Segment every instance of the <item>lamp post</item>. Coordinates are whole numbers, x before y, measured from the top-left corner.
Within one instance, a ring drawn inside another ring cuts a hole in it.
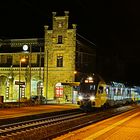
[[[47,51],[47,77],[46,90],[46,101],[48,101],[48,61],[49,63],[48,58],[49,58],[48,55],[48,48]]]
[[[20,91],[21,81],[20,83],[21,79],[20,81],[21,78],[21,74],[20,76],[21,70],[21,63],[26,61],[26,59],[25,58],[21,58],[20,61],[19,74],[19,108],[20,106]]]
[[[30,45],[29,56],[29,62],[30,74],[30,87],[29,85],[30,89],[29,92],[30,90],[30,98],[32,96],[31,89],[31,73],[32,75],[31,70],[32,58],[32,47]]]
[[[23,51],[28,53],[29,63],[29,80],[30,78],[29,87],[29,94],[31,98],[31,65],[32,61],[31,63],[32,59],[32,46],[28,46],[26,43],[24,46],[23,44]]]

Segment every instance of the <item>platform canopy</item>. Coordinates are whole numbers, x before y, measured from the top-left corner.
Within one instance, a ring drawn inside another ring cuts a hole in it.
[[[80,82],[63,82],[60,84],[64,85],[75,86],[79,86],[80,84]]]

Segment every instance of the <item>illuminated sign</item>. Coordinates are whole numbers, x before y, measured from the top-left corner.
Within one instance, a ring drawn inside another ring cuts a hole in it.
[[[15,85],[25,85],[25,82],[23,82],[15,81]]]

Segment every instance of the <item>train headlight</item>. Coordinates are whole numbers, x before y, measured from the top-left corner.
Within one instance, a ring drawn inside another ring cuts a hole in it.
[[[95,100],[95,96],[91,96],[90,99],[91,101]]]
[[[80,101],[81,100],[84,98],[81,96],[78,97]]]

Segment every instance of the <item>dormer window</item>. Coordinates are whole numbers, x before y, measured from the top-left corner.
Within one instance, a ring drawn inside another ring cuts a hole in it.
[[[62,44],[62,35],[58,35],[58,44]]]
[[[58,26],[60,29],[62,27],[62,23],[59,23]]]

